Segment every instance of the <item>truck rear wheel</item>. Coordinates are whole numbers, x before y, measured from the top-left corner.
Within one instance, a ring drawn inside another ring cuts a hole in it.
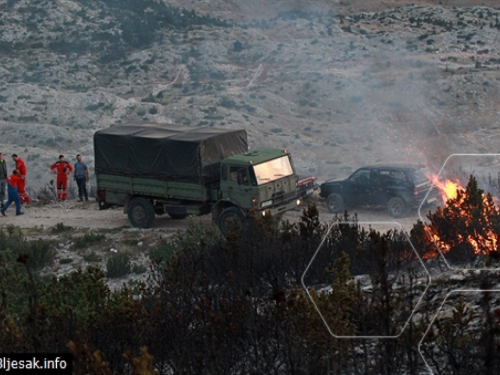
[[[154,208],[150,201],[144,198],[139,197],[131,200],[129,203],[127,212],[129,221],[133,227],[140,228],[150,228],[154,220],[155,216]]]
[[[217,219],[217,225],[223,235],[226,235],[231,232],[237,233],[241,233],[244,225],[245,216],[241,210],[235,207],[230,207],[223,210],[220,214]]]
[[[345,208],[344,203],[344,202],[341,195],[336,193],[333,193],[328,196],[326,203],[328,209],[330,213],[337,213],[341,214],[343,213]]]

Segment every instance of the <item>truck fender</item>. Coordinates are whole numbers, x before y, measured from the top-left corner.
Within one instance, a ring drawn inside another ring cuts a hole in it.
[[[128,206],[130,201],[133,197],[132,195],[128,194],[126,198],[124,199],[123,204],[123,213],[125,213],[125,215],[128,211]]]

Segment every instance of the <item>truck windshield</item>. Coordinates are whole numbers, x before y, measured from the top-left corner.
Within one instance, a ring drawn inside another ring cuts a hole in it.
[[[264,184],[268,182],[276,180],[283,177],[291,175],[294,173],[288,156],[282,156],[282,157],[259,164],[253,166],[258,186],[259,185]]]

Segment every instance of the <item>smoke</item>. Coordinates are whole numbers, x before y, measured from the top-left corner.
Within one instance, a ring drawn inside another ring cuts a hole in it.
[[[297,164],[308,172],[330,177],[334,174],[344,173],[368,163],[381,162],[434,162],[447,156],[447,152],[440,146],[438,158],[436,151],[428,148],[429,140],[441,137],[440,116],[430,104],[429,93],[441,69],[436,61],[421,53],[424,42],[419,43],[419,33],[406,30],[404,23],[410,23],[412,7],[380,13],[354,13],[349,16],[341,16],[338,10],[340,2],[303,1],[242,2],[232,1],[230,6],[238,8],[240,19],[251,21],[237,23],[235,32],[241,51],[227,55],[237,67],[245,64],[248,68],[224,74],[234,80],[231,99],[257,109],[254,115],[273,119],[250,133],[256,136],[267,126],[276,133],[258,142],[274,147],[278,145],[299,151],[294,153]],[[231,41],[204,41],[199,47],[211,45],[202,53],[204,68],[220,66],[220,45],[225,43],[231,53]],[[240,26],[246,31],[238,32]],[[242,88],[244,82],[251,83]],[[219,51],[216,55],[209,51]]]
[[[260,8],[260,15],[276,14],[277,6],[281,11],[274,18],[261,16],[261,21],[252,23],[250,30],[262,32],[267,41],[260,43],[249,39],[248,56],[252,62],[252,52],[259,51],[254,63],[265,63],[269,65],[267,85],[254,85],[252,89],[270,92],[287,102],[295,117],[287,119],[286,127],[301,138],[295,144],[290,142],[292,148],[314,148],[316,174],[330,177],[347,172],[364,164],[378,162],[419,162],[438,168],[450,154],[460,152],[477,152],[483,141],[470,142],[469,133],[477,128],[477,122],[488,125],[495,116],[478,116],[480,105],[494,106],[489,86],[484,84],[486,95],[475,91],[483,83],[482,72],[472,71],[470,56],[462,54],[463,49],[491,47],[491,32],[478,30],[483,26],[478,20],[494,17],[498,12],[489,9],[481,14],[472,8],[467,10],[409,6],[371,13],[339,11],[339,3],[282,1]],[[477,32],[482,37],[470,48],[470,41]],[[469,75],[462,80],[458,77],[461,68]],[[448,60],[451,54],[458,56],[451,64]],[[463,25],[457,22],[463,14],[466,18]],[[308,163],[312,154],[306,151]]]

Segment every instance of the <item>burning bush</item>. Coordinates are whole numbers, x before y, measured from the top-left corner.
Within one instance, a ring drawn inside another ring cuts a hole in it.
[[[449,180],[442,186],[448,186],[444,207],[438,207],[436,212],[426,214],[431,223],[425,227],[429,242],[434,242],[446,259],[454,263],[468,262],[474,259],[479,255],[487,255],[490,261],[497,258],[500,254],[498,250],[498,241],[500,234],[500,209],[496,206],[490,193],[486,193],[478,187],[477,180],[471,175],[465,190],[456,183],[454,192],[449,189]],[[424,257],[432,257],[438,254],[427,253]]]

